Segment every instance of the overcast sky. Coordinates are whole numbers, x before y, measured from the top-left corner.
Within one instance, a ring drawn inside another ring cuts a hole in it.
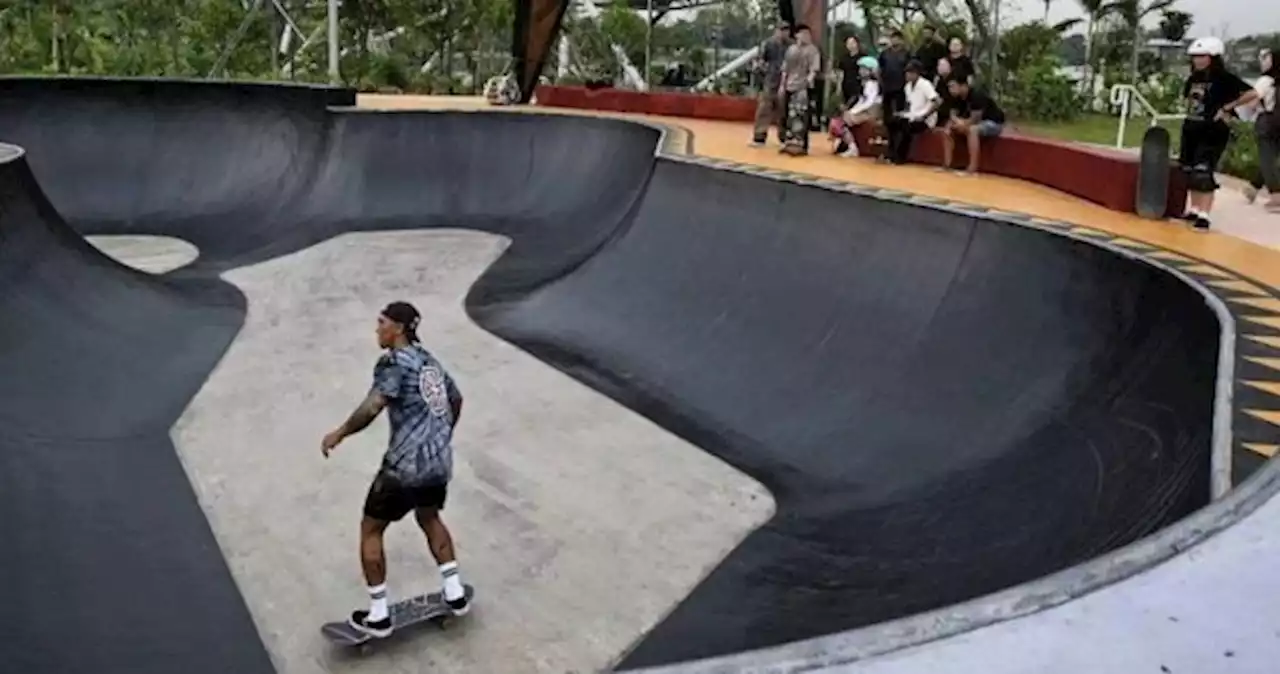
[[[1191,37],[1209,34],[1226,38],[1237,38],[1246,35],[1259,33],[1280,32],[1280,0],[1178,0],[1174,7],[1193,15],[1195,22],[1190,33]],[[1036,0],[1010,0],[1010,4],[1019,7],[1010,18],[1016,23],[1043,17],[1044,4]],[[1081,16],[1080,8],[1076,0],[1053,0],[1050,15],[1052,21]],[[1153,27],[1158,24],[1158,17],[1152,17],[1147,20]]]
[[[1192,14],[1195,21],[1190,33],[1191,38],[1208,33],[1223,38],[1236,38],[1251,34],[1280,32],[1280,0],[1178,0],[1174,7]],[[1012,25],[1043,17],[1044,7],[1042,0],[1003,0],[1002,5],[1002,24]],[[1050,18],[1052,22],[1082,16],[1077,0],[1052,0]],[[855,9],[856,3],[850,3],[836,10],[837,17],[861,22],[861,13]],[[1152,27],[1158,25],[1159,16],[1151,16],[1146,22]],[[959,1],[953,3],[962,6]]]

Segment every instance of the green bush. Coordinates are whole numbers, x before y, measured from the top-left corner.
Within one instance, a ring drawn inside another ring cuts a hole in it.
[[[1008,76],[1000,98],[1000,103],[1010,116],[1017,119],[1038,122],[1061,122],[1072,121],[1081,115],[1083,108],[1082,98],[1071,80],[1059,74],[1055,62],[1050,59],[1041,59],[1026,64]]]
[[[1253,124],[1246,122],[1235,122],[1232,126],[1232,139],[1225,154],[1222,159],[1219,168],[1219,172],[1236,177],[1248,180],[1255,176],[1259,169],[1259,152]]]

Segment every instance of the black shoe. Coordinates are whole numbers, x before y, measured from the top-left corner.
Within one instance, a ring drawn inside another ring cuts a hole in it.
[[[446,603],[452,611],[455,616],[465,615],[470,609],[469,603],[465,595],[454,600],[446,600]]]
[[[1195,217],[1192,224],[1195,229],[1202,231],[1208,231],[1211,226],[1210,220],[1202,215]]]
[[[353,613],[347,622],[357,630],[375,637],[384,638],[391,635],[393,631],[392,626],[392,621],[389,615],[383,619],[378,621],[368,621],[369,611],[365,610],[358,610]]]

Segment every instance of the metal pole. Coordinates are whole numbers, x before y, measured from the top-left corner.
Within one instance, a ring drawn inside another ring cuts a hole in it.
[[[989,90],[999,93],[1000,89],[999,62],[1001,47],[1000,22],[1000,4],[1001,0],[993,0],[993,20],[992,33],[994,41],[992,60],[992,80],[988,86]]]
[[[654,18],[653,0],[647,0],[646,5],[646,15],[647,21],[645,53],[645,71],[644,75],[645,89],[647,91],[651,89],[652,64],[652,38]]]
[[[339,67],[339,43],[338,20],[338,0],[328,0],[328,45],[329,75],[331,84],[337,85],[341,83],[341,77]]]

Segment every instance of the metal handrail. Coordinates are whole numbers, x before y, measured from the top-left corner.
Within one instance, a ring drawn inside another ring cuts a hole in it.
[[[1115,147],[1121,150],[1124,146],[1125,132],[1134,100],[1150,116],[1150,126],[1154,127],[1162,121],[1173,121],[1185,119],[1183,115],[1173,114],[1161,114],[1132,84],[1114,84],[1110,91],[1110,104],[1120,106],[1121,110]]]

